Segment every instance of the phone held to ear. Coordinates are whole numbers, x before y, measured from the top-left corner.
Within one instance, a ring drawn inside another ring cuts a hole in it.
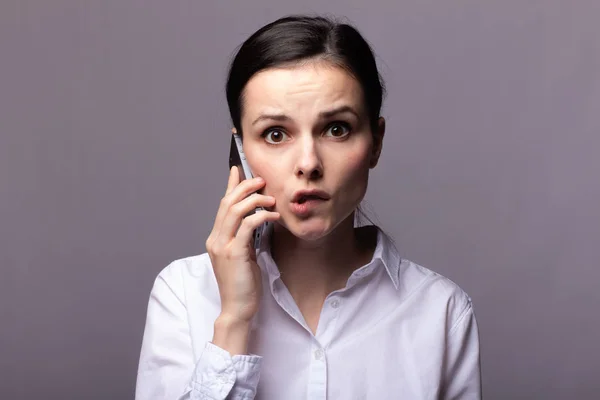
[[[252,179],[254,176],[247,162],[242,145],[242,140],[239,134],[234,133],[232,134],[229,161],[229,170],[233,166],[237,165],[241,181],[245,179]],[[254,248],[259,249],[261,244],[262,238],[267,231],[269,223],[265,222],[255,229],[253,234]],[[260,210],[264,210],[264,207],[258,207],[251,213],[254,213]]]

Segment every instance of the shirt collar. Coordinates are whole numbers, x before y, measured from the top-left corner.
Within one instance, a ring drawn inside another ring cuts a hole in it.
[[[401,258],[393,240],[380,228],[376,227],[378,231],[377,240],[377,244],[371,262],[362,268],[365,268],[377,261],[381,262],[384,266],[389,276],[393,283],[396,290],[399,288],[399,276],[400,272]]]
[[[401,258],[397,249],[392,239],[384,232],[379,227],[375,226],[377,230],[377,243],[374,251],[372,260],[367,264],[355,271],[352,275],[366,276],[375,270],[377,266],[382,264],[393,283],[397,291],[399,287],[399,279],[401,262]],[[270,246],[270,238],[273,230],[272,225],[263,236],[261,245],[258,251],[257,259],[262,262],[258,262],[268,274],[271,286],[274,281],[280,277],[280,273],[271,255]]]

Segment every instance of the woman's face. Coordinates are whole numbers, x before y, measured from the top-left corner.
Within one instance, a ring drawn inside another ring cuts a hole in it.
[[[316,240],[325,236],[335,229],[342,221],[351,216],[366,193],[369,169],[376,165],[385,128],[384,119],[380,119],[378,132],[372,133],[361,87],[358,81],[342,69],[322,62],[316,62],[294,67],[270,69],[259,72],[251,78],[244,89],[242,123],[244,150],[253,173],[265,179],[266,185],[263,193],[276,198],[275,210],[281,214],[280,223],[297,237],[306,240]]]

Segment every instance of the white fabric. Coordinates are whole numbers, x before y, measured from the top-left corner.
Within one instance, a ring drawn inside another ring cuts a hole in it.
[[[262,271],[264,292],[260,309],[252,325],[248,355],[232,355],[211,343],[214,323],[221,309],[218,288],[208,255],[204,254],[175,261],[160,272],[151,291],[137,377],[136,400],[184,399],[481,399],[481,389],[478,330],[470,297],[451,281],[430,270],[400,258],[391,240],[379,230],[377,246],[372,261],[354,272],[343,289],[331,293],[325,301],[315,336],[311,333],[292,297],[280,278],[279,272],[266,245],[260,250],[258,260]]]

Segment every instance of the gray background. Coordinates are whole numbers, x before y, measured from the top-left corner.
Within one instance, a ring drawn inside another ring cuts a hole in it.
[[[372,177],[367,200],[376,220],[395,238],[403,255],[458,282],[474,299],[481,334],[484,392],[486,399],[590,399],[599,396],[600,275],[597,251],[600,246],[600,159],[600,3],[596,1],[435,1],[431,0],[377,1],[244,1],[31,1],[1,0],[0,11],[0,399],[132,399],[148,295],[156,274],[173,259],[200,253],[226,183],[229,122],[223,89],[227,65],[236,46],[258,27],[288,13],[325,12],[348,17],[373,45],[390,92],[382,114],[389,119],[382,160]]]

